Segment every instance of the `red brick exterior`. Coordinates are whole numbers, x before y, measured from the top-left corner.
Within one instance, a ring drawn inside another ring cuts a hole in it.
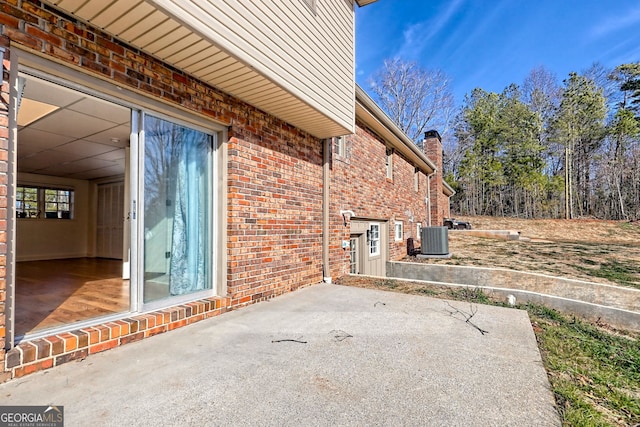
[[[21,343],[7,353],[0,348],[0,381],[38,371],[195,322],[243,305],[269,298],[322,280],[322,141],[224,93],[92,27],[33,0],[7,0],[0,6],[0,47],[5,47],[0,113],[0,343],[6,344],[6,298],[8,129],[8,71],[17,65],[10,62],[12,46],[18,45],[88,74],[108,79],[126,88],[203,115],[228,126],[227,157],[227,205],[226,219],[227,235],[226,249],[227,295],[202,300],[91,327]],[[330,184],[330,274],[336,278],[349,272],[349,254],[341,245],[350,235],[349,221],[346,226],[339,210],[353,210],[357,217],[388,222],[389,259],[396,260],[406,255],[406,238],[417,239],[416,224],[428,225],[425,201],[429,191],[425,173],[420,171],[417,192],[414,184],[415,166],[396,151],[393,155],[393,179],[386,178],[386,143],[359,121],[356,134],[347,138],[345,157],[332,154]],[[404,229],[403,241],[395,241],[393,220],[402,221]]]
[[[419,172],[418,192],[414,183],[415,166],[395,150],[392,157],[393,179],[388,179],[386,175],[386,143],[363,123],[356,120],[356,134],[346,137],[345,147],[346,151],[345,156],[339,156],[332,152],[330,191],[330,266],[332,278],[339,277],[349,272],[349,251],[342,248],[342,242],[351,236],[350,221],[345,222],[340,210],[352,210],[358,218],[389,221],[389,260],[397,260],[407,255],[407,238],[420,239],[417,235],[417,223],[427,226],[427,216],[425,200],[428,194],[427,177],[424,172]],[[402,241],[395,241],[393,224],[392,220],[402,221],[404,237]]]
[[[5,37],[0,37],[0,48],[4,49],[2,68],[2,80],[0,92],[0,96],[1,100],[0,105],[0,364],[5,358],[5,351],[7,331],[7,284],[6,277],[7,241],[7,203],[8,165],[7,161],[8,157],[9,125],[9,84],[10,54],[8,50],[9,40]],[[0,369],[0,382],[10,378],[10,374],[3,369]]]
[[[322,141],[224,93],[94,28],[37,1],[25,0],[9,0],[0,7],[0,45],[7,46],[2,91],[3,104],[0,108],[0,341],[4,343],[6,336],[6,282],[5,278],[7,198],[7,128],[8,72],[11,46],[18,45],[38,52],[72,68],[109,79],[124,87],[207,116],[229,127],[228,156],[227,267],[227,295],[81,330],[21,344],[6,354],[0,349],[0,382],[9,378],[44,369],[100,351],[185,325],[236,307],[269,298],[322,280]]]
[[[235,127],[229,144],[228,181],[228,288],[230,296],[241,303],[265,299],[309,284],[322,282],[322,146],[320,141],[311,138],[264,115],[254,126],[264,134],[259,134],[250,126],[243,129]]]
[[[436,166],[437,173],[430,179],[430,206],[432,226],[442,226],[444,218],[449,215],[449,198],[444,194],[443,179],[442,181],[443,171],[443,148],[440,136],[437,131],[429,131],[425,134],[424,147],[424,151],[427,156]]]

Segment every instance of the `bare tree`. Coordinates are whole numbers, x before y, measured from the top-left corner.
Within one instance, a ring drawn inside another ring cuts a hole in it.
[[[540,133],[541,142],[546,148],[547,173],[550,175],[557,175],[562,166],[562,160],[563,147],[559,144],[552,141],[546,131],[551,123],[555,115],[560,103],[562,90],[555,74],[541,65],[532,69],[524,80],[522,88],[522,100],[529,106],[531,110],[539,115],[543,125],[544,131]]]
[[[454,101],[450,86],[450,78],[440,70],[434,70],[421,67],[416,62],[405,62],[398,58],[385,60],[383,66],[373,77],[369,83],[378,103],[389,116],[413,141],[418,141],[426,130],[435,129],[443,136],[447,134],[454,109]]]

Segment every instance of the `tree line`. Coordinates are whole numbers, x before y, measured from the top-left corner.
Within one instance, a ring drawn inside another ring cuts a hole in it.
[[[445,179],[456,190],[452,210],[461,214],[515,216],[529,218],[561,218],[594,217],[606,219],[640,219],[640,62],[621,65],[612,70],[597,64],[580,73],[572,72],[560,84],[554,74],[542,67],[533,69],[521,85],[511,84],[500,93],[490,92],[477,88],[466,96],[462,107],[455,113],[451,105],[447,77],[440,71],[435,72],[396,59],[385,63],[384,68],[370,81],[373,91],[381,105],[407,134],[417,140],[416,130],[439,128],[445,144]],[[438,87],[437,97],[428,93],[429,88]]]

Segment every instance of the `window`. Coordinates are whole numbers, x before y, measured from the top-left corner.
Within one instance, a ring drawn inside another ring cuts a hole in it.
[[[172,121],[150,115],[144,115],[145,139],[144,144],[144,200],[143,221],[145,230],[153,230],[144,240],[144,276],[143,303],[147,304],[175,297],[202,292],[212,289],[211,277],[213,266],[210,255],[212,251],[213,181],[213,164],[211,160],[214,137],[210,133]]]
[[[395,235],[395,241],[402,241],[403,239],[403,223],[399,221],[396,221],[394,225]]]
[[[72,192],[68,190],[44,189],[45,199],[45,213],[47,218],[63,218],[70,219],[71,194]]]
[[[422,227],[421,223],[417,223],[416,226],[416,239],[421,240],[421,233]]]
[[[376,223],[371,223],[368,231],[369,249],[369,256],[375,256],[380,255],[380,224]]]
[[[393,166],[392,162],[393,150],[394,149],[388,148],[386,150],[386,177],[389,179],[393,179]]]
[[[17,216],[20,218],[33,218],[38,217],[40,211],[38,208],[38,189],[34,187],[18,187],[16,195],[16,206]]]
[[[338,156],[341,157],[345,157],[346,155],[346,144],[345,137],[342,136],[333,138],[334,149],[334,153]]]
[[[67,189],[59,189],[38,187],[18,186],[16,192],[16,209],[18,218],[72,219],[73,195],[73,190]]]
[[[358,237],[351,237],[350,240],[350,270],[349,270],[351,274],[359,274],[358,257],[358,250],[357,246],[358,242]]]

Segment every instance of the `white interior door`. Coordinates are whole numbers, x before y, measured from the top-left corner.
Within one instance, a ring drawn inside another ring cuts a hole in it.
[[[117,259],[123,259],[124,220],[124,182],[114,182],[116,183],[102,184],[98,185],[98,198],[96,252],[97,257]]]

